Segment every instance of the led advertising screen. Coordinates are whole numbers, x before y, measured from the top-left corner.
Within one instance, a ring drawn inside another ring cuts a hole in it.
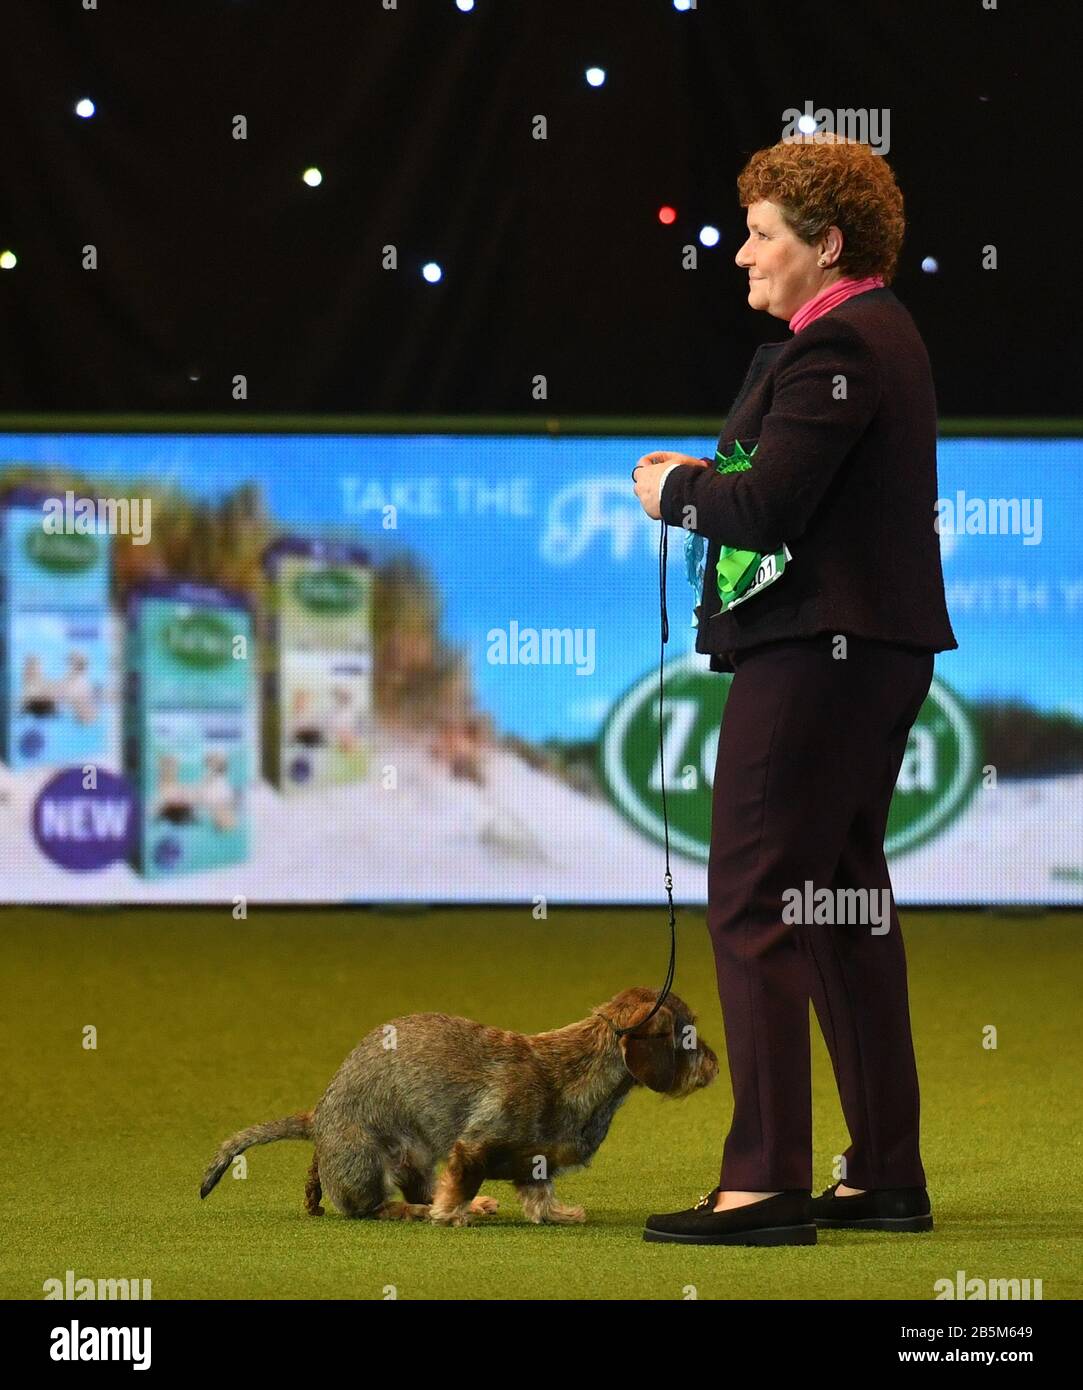
[[[658,731],[659,525],[644,515],[629,476],[636,459],[658,446],[709,456],[713,440],[591,436],[7,433],[0,447],[0,837],[6,900],[22,902],[463,902],[658,903],[665,863],[661,789],[664,773],[676,900],[704,902],[715,745],[729,681],[697,655],[683,531],[669,528],[663,768]],[[948,604],[960,649],[938,655],[933,687],[911,736],[892,807],[886,847],[900,904],[1083,903],[1083,584],[1076,540],[1083,531],[1083,443],[1075,440],[943,438],[939,450],[939,525]]]

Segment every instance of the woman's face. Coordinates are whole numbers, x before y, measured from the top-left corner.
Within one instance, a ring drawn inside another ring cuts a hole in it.
[[[804,303],[841,276],[836,263],[841,250],[841,235],[836,227],[830,227],[817,244],[810,245],[801,240],[786,224],[778,207],[769,201],[762,200],[750,205],[747,210],[748,238],[735,257],[735,263],[749,274],[748,305],[783,319],[790,319]],[[831,264],[825,267],[818,265],[820,255],[827,255]]]

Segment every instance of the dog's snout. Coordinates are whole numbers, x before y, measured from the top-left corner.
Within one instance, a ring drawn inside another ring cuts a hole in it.
[[[684,1097],[710,1084],[716,1078],[719,1068],[718,1058],[712,1049],[700,1038],[695,1048],[684,1051],[682,1064],[679,1064],[675,1085],[671,1093],[678,1097]]]

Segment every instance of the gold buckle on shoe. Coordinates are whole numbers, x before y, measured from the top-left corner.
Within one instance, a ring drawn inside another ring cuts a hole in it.
[[[713,1191],[704,1194],[696,1204],[696,1210],[709,1204],[710,1200],[713,1195]]]

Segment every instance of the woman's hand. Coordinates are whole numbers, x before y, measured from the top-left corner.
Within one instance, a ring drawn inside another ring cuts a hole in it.
[[[690,464],[702,467],[708,467],[706,460],[671,451],[656,451],[642,457],[632,471],[636,495],[648,516],[660,521],[659,496],[661,479],[666,470],[673,464]]]

